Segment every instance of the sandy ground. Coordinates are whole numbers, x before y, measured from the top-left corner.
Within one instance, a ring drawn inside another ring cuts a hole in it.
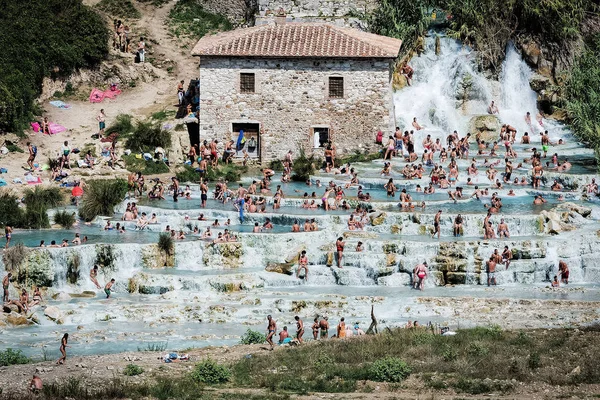
[[[72,107],[68,109],[60,109],[50,105],[48,100],[41,104],[49,120],[66,127],[68,131],[50,136],[28,130],[29,139],[19,139],[14,135],[7,135],[6,139],[16,143],[26,153],[10,153],[0,158],[0,166],[7,169],[9,173],[0,175],[0,178],[8,182],[8,186],[19,190],[28,186],[12,183],[14,178],[23,178],[26,172],[27,150],[26,142],[30,141],[38,147],[38,154],[36,160],[41,165],[46,164],[49,157],[57,157],[65,139],[72,148],[81,148],[90,143],[95,144],[99,155],[101,148],[108,145],[90,137],[99,132],[96,117],[103,108],[107,116],[106,122],[108,127],[118,114],[130,114],[137,118],[144,118],[154,112],[166,109],[176,109],[176,86],[178,81],[183,79],[187,82],[198,75],[196,59],[190,55],[190,51],[181,49],[181,41],[171,37],[165,24],[169,12],[176,2],[171,2],[160,8],[134,1],[136,7],[142,11],[143,17],[138,21],[132,23],[132,32],[145,32],[147,42],[152,41],[152,56],[162,60],[168,59],[174,62],[173,72],[169,73],[165,69],[157,68],[149,64],[133,64],[133,54],[122,54],[111,49],[111,58],[116,58],[112,63],[127,65],[145,71],[137,71],[146,76],[151,75],[155,78],[148,82],[139,82],[135,88],[119,87],[124,92],[113,100],[106,99],[101,103],[93,103],[77,100],[66,100]],[[113,169],[101,165],[92,171],[76,168],[69,173],[74,179],[82,175],[123,175],[128,172],[121,168]],[[44,183],[49,182],[49,171],[36,171],[34,175],[40,175]],[[87,0],[83,2],[93,6],[98,0]]]

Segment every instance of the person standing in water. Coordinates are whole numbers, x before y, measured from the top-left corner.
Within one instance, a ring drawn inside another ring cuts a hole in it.
[[[319,322],[320,336],[321,339],[327,339],[328,337],[329,325],[327,316],[323,317]]]
[[[273,350],[274,346],[273,338],[276,332],[276,321],[272,318],[271,314],[267,316],[268,324],[268,328],[267,326],[268,334],[265,340],[269,343],[271,352]]]
[[[308,266],[307,268],[308,263],[308,259],[306,255],[306,251],[304,249],[298,259],[298,261],[299,265],[296,273],[296,277],[300,279],[300,274],[303,269],[305,271],[304,278],[305,282],[307,282],[308,274]]]
[[[95,265],[94,266],[90,271],[90,278],[97,288],[97,289],[101,289],[101,287],[98,282],[97,279],[98,271],[98,267],[99,266]]]
[[[67,355],[66,352],[66,348],[71,346],[67,346],[69,333],[65,333],[62,338],[61,341],[60,351],[62,355],[57,361],[56,364],[61,364],[62,366],[66,360]]]
[[[561,282],[565,284],[568,284],[569,274],[569,269],[567,263],[560,259],[559,264],[559,269],[558,274],[561,278]]]
[[[173,194],[173,201],[176,202],[178,201],[179,191],[179,181],[176,177],[172,177],[171,180],[172,180]]]
[[[345,319],[343,316],[337,326],[337,337],[342,339],[346,337],[346,330]]]
[[[302,337],[304,333],[304,326],[303,322],[300,318],[299,316],[295,316],[296,323],[297,327],[297,333],[296,337],[299,342],[299,343],[303,343],[303,341]]]
[[[111,281],[106,284],[104,290],[106,294],[106,295],[107,300],[110,296],[111,294],[111,289],[115,282],[115,281],[114,277]]]
[[[437,232],[437,236],[439,240],[440,238],[440,233],[441,235],[440,226],[440,221],[442,210],[438,210],[434,218],[434,231],[432,235],[432,238],[434,238]]]
[[[342,269],[342,260],[345,243],[343,240],[343,237],[338,237],[337,242],[336,240],[337,260],[338,268]]]
[[[314,318],[314,321],[311,327],[313,335],[313,339],[316,340],[318,340],[319,329],[319,325],[318,316]]]
[[[425,260],[422,264],[418,264],[415,268],[413,272],[413,279],[414,283],[413,284],[415,289],[419,288],[419,290],[423,291],[424,287],[424,282],[427,276],[428,268],[427,262]],[[418,277],[416,278],[418,279],[414,279],[414,276]]]
[[[6,250],[9,246],[11,239],[13,231],[12,227],[7,225],[6,227],[5,225],[5,233],[6,243],[5,248]]]

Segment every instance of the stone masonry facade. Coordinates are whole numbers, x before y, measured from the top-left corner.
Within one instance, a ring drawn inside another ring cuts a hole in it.
[[[372,12],[377,6],[377,0],[258,0],[258,14],[256,18],[256,25],[273,23],[277,13],[281,10],[286,14],[286,18],[288,22],[313,22],[317,21],[324,22],[333,23],[339,26],[359,26],[364,22],[357,18],[361,15]]]
[[[234,123],[257,123],[260,128],[260,158],[263,162],[281,158],[291,149],[297,155],[301,146],[309,154],[322,154],[323,149],[315,147],[314,128],[329,128],[330,136],[339,154],[375,149],[374,139],[377,131],[381,130],[387,135],[393,131],[393,109],[390,67],[390,60],[380,59],[274,58],[202,56],[200,63],[200,134],[201,140],[217,139],[221,141],[238,138],[232,129]],[[329,78],[333,77],[343,77],[344,98],[329,99]],[[255,93],[240,93],[240,73],[255,73]]]

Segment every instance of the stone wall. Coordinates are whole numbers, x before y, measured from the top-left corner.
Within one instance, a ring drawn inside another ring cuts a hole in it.
[[[248,13],[255,13],[253,9],[257,8],[257,0],[197,0],[200,5],[206,10],[213,13],[224,15],[233,23],[237,25],[245,23],[248,19]]]
[[[313,22],[318,21],[334,23],[341,26],[360,26],[364,23],[357,16],[373,11],[377,4],[377,0],[258,0],[258,14],[256,20],[257,25],[275,22],[275,16],[281,9],[286,15],[287,21],[296,22]]]
[[[200,78],[201,101],[200,108],[200,140],[216,138],[220,140],[233,139],[232,122],[255,122],[261,125],[261,159],[265,161],[283,157],[289,149],[296,151],[302,146],[309,153],[321,154],[323,149],[315,150],[312,130],[313,126],[330,127],[330,133],[340,155],[355,150],[375,150],[374,139],[377,131],[392,132],[393,124],[393,107],[389,64],[386,60],[269,59],[203,57],[201,61]],[[239,90],[239,77],[241,72],[252,72],[256,74],[256,94],[242,94]],[[342,76],[344,80],[344,99],[330,99],[328,95],[328,81],[330,76]]]

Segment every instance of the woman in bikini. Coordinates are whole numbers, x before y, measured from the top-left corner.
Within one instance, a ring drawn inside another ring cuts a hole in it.
[[[384,187],[387,191],[387,196],[390,197],[395,197],[395,193],[397,189],[394,184],[392,178],[390,178],[388,182],[384,185]]]
[[[61,341],[60,351],[62,355],[57,361],[56,364],[63,364],[66,360],[67,355],[66,352],[66,348],[71,346],[67,346],[68,340],[68,333],[65,333],[62,338]]]
[[[308,259],[306,255],[306,251],[304,250],[303,250],[299,258],[298,263],[299,261],[299,266],[296,272],[296,277],[298,278],[300,277],[300,273],[303,269],[305,272],[304,278],[305,282],[307,282],[308,274],[308,266],[307,268],[308,263]]]

